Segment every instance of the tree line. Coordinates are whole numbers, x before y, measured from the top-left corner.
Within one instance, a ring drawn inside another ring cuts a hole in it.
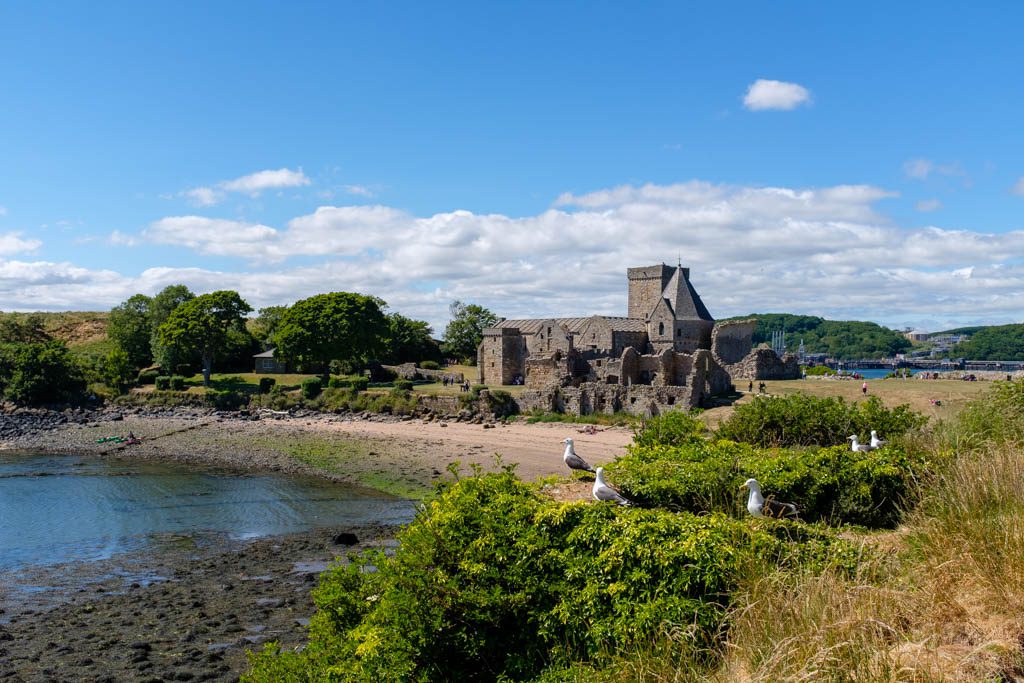
[[[779,330],[784,331],[787,351],[796,352],[802,340],[807,353],[822,353],[839,360],[869,359],[890,357],[908,350],[913,345],[901,333],[871,322],[859,321],[833,321],[814,316],[786,314],[751,314],[730,319],[757,319],[757,324],[752,339],[754,345],[771,342],[772,333]]]

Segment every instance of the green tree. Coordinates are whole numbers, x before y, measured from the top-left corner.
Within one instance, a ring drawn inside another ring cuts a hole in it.
[[[136,375],[137,365],[131,361],[129,354],[121,348],[112,348],[104,359],[102,367],[103,379],[108,386],[115,389],[120,393],[129,385]]]
[[[147,366],[152,360],[151,340],[153,329],[150,317],[151,298],[142,294],[135,294],[111,310],[109,320],[107,333],[109,338],[122,350],[126,353],[130,363],[136,368]]]
[[[359,364],[379,353],[388,332],[387,321],[381,309],[381,301],[374,297],[344,291],[317,295],[297,302],[288,309],[278,327],[275,337],[277,344],[275,356],[302,364],[321,366],[326,386],[330,362],[334,360]]]
[[[153,360],[158,363],[166,374],[171,374],[177,372],[179,366],[188,362],[192,359],[190,354],[183,354],[181,349],[170,348],[160,342],[159,328],[166,322],[173,311],[182,304],[195,298],[195,294],[186,286],[181,284],[167,286],[152,298],[149,311],[151,330],[150,342]]]
[[[274,335],[284,316],[288,309],[288,306],[270,306],[259,309],[259,315],[255,318],[250,318],[247,322],[247,329],[258,342],[269,347],[274,347]]]
[[[466,304],[457,300],[451,303],[449,308],[451,320],[446,327],[444,335],[445,352],[459,359],[463,362],[472,365],[476,364],[476,354],[483,337],[483,330],[496,325],[499,319],[492,311],[475,304]]]
[[[36,313],[9,313],[0,315],[0,342],[13,343],[42,343],[52,340],[51,335],[46,331],[44,317]]]
[[[382,360],[394,363],[417,362],[425,360],[441,360],[440,348],[432,336],[432,330],[427,322],[408,318],[398,313],[389,313],[387,317],[388,329],[385,354]]]
[[[0,375],[4,397],[17,403],[30,404],[55,403],[77,399],[86,388],[82,370],[63,342],[51,340],[42,342],[4,344],[0,354],[0,367],[3,371]]]
[[[758,323],[751,340],[755,345],[769,342],[774,331],[784,330],[787,350],[794,353],[803,340],[807,353],[824,353],[835,359],[846,360],[891,357],[908,349],[913,345],[902,334],[871,322],[857,321],[833,321],[814,316],[806,316],[787,314],[753,314],[733,319],[756,319]]]
[[[173,310],[167,320],[158,330],[160,344],[172,350],[186,354],[195,352],[201,357],[204,385],[208,386],[215,356],[224,350],[228,343],[230,330],[241,328],[244,324],[244,315],[253,309],[235,291],[221,290],[199,296],[181,304]]]

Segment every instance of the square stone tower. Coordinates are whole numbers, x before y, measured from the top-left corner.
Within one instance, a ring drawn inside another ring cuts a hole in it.
[[[669,283],[676,269],[665,264],[631,268],[627,268],[628,288],[628,318],[646,320],[663,297],[663,292]],[[690,269],[684,269],[687,278]]]

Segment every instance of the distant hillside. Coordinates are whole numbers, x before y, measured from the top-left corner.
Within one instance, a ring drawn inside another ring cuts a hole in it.
[[[952,348],[951,356],[966,358],[973,360],[1017,361],[1024,360],[1024,324],[1012,324],[1006,325],[977,328],[969,340]]]
[[[911,348],[911,342],[898,332],[871,322],[855,321],[833,321],[814,316],[805,316],[789,314],[755,314],[729,319],[758,319],[758,324],[753,336],[753,344],[770,343],[773,331],[784,330],[787,350],[796,353],[802,340],[808,353],[824,353],[833,358],[844,360],[890,357]]]
[[[13,317],[24,318],[29,316],[36,317],[42,320],[44,330],[51,336],[68,344],[69,348],[84,347],[89,347],[106,342],[109,312],[54,312],[8,313],[0,312],[0,323],[7,318]]]
[[[944,335],[973,335],[981,331],[989,328],[991,326],[966,326],[968,327],[963,327],[929,333],[929,336]]]

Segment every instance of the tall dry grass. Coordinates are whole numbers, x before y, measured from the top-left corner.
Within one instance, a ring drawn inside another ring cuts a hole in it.
[[[939,424],[906,446],[931,452],[934,466],[931,478],[921,483],[918,499],[896,532],[858,536],[876,551],[877,560],[865,565],[859,576],[797,574],[781,572],[751,577],[730,618],[724,653],[716,670],[706,672],[705,679],[720,683],[745,681],[820,681],[911,682],[1024,681],[1024,383],[998,383],[985,395],[968,405],[955,421]],[[618,666],[616,680],[658,683],[690,680],[696,672],[691,666],[681,666],[653,651],[631,667]]]

